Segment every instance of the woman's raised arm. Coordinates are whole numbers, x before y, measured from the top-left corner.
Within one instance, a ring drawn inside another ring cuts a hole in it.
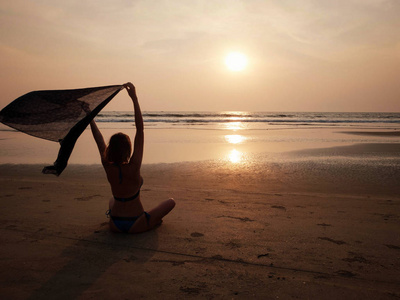
[[[136,133],[134,141],[134,148],[132,156],[130,160],[130,163],[136,164],[139,169],[142,163],[144,143],[144,128],[143,119],[141,111],[136,93],[136,90],[133,84],[129,82],[123,85],[127,90],[129,95],[133,102],[135,118]]]
[[[105,145],[104,139],[94,120],[93,119],[90,123],[90,125],[92,133],[97,145],[101,157],[102,163],[105,157],[106,143]]]

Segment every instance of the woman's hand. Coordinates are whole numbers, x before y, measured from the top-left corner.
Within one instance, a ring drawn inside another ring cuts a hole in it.
[[[134,90],[135,89],[134,85],[130,82],[123,84],[123,86],[128,90],[133,89]]]
[[[129,82],[125,84],[122,85],[127,89],[128,93],[132,99],[137,99],[135,86],[130,82]]]

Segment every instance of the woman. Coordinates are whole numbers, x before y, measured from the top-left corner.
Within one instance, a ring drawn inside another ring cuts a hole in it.
[[[100,153],[102,164],[105,170],[114,197],[109,201],[109,210],[107,213],[110,218],[110,229],[115,232],[137,233],[149,230],[160,224],[163,217],[169,213],[175,206],[175,202],[172,198],[163,202],[158,206],[148,212],[144,211],[140,197],[140,189],[143,183],[143,179],[140,172],[142,162],[144,142],[144,131],[143,120],[135,89],[132,83],[123,84],[127,91],[133,102],[135,117],[136,133],[134,141],[134,145],[133,154],[131,155],[132,149],[130,137],[122,133],[114,134],[110,139],[109,145],[107,146],[94,120],[90,123],[92,132]]]

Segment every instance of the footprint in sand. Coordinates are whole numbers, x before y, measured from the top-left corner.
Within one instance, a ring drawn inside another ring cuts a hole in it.
[[[336,240],[326,237],[318,237],[318,239],[323,240],[324,240],[334,243],[338,245],[346,244],[346,242],[338,240]]]
[[[340,276],[349,278],[357,276],[357,274],[351,272],[346,270],[340,270],[336,272],[335,273]]]
[[[225,246],[229,247],[230,249],[241,248],[242,245],[236,241],[233,240],[225,244]]]
[[[268,257],[269,257],[269,253],[265,253],[267,254],[261,254],[257,256],[257,258]]]
[[[228,218],[235,219],[245,222],[252,222],[255,220],[250,219],[247,217],[241,217],[225,216],[218,216],[215,218]]]
[[[75,198],[75,200],[80,201],[88,201],[93,198],[96,197],[100,197],[102,196],[97,194],[95,195],[83,197],[79,197]]]
[[[197,232],[193,232],[192,234],[191,232],[191,237],[200,237],[204,236],[204,234]]]
[[[360,254],[352,252],[348,252],[349,257],[347,258],[342,259],[343,261],[350,262],[350,263],[355,262],[367,264],[370,262],[366,259]]]
[[[283,206],[273,205],[270,207],[273,208],[278,209],[286,211],[286,207]]]
[[[196,287],[185,287],[181,286],[180,288],[180,292],[181,291],[187,294],[192,295],[199,295],[201,291],[201,289]]]
[[[392,245],[386,245],[388,248],[393,249],[400,250],[400,246]]]

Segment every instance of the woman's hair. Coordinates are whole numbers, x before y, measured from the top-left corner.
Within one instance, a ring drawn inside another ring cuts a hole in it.
[[[111,137],[107,148],[106,147],[105,156],[107,161],[118,164],[121,164],[125,162],[128,162],[131,155],[132,147],[130,137],[123,133],[116,133]]]

